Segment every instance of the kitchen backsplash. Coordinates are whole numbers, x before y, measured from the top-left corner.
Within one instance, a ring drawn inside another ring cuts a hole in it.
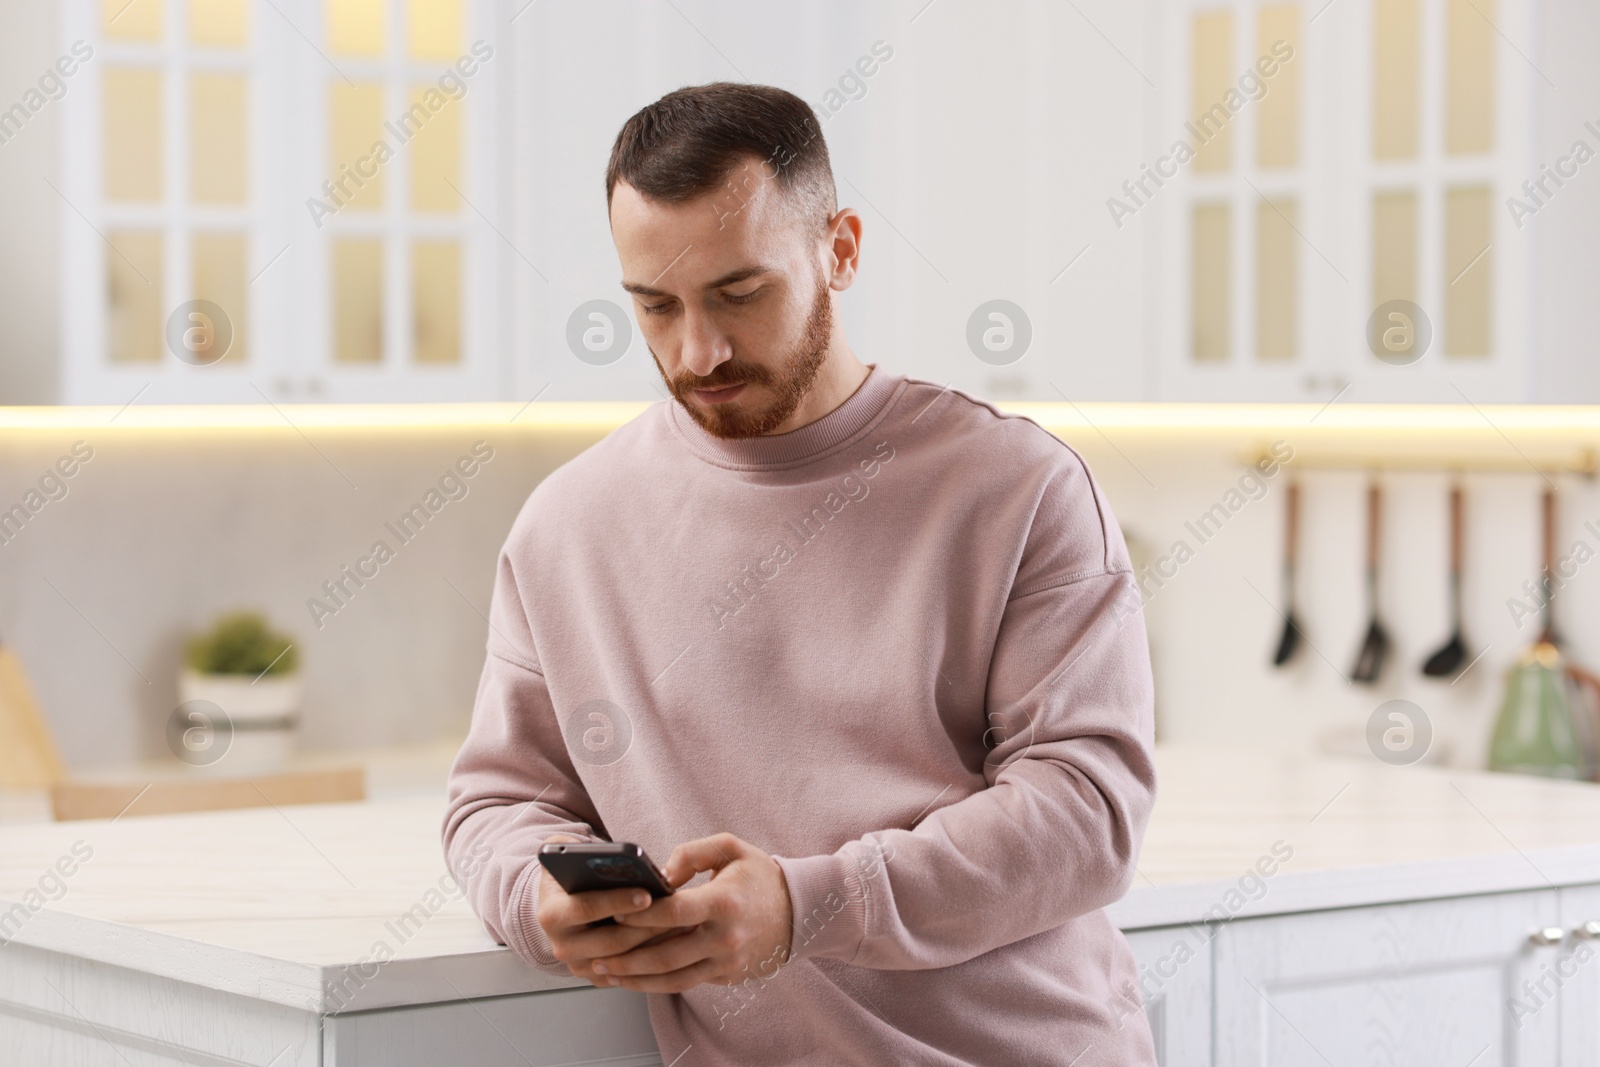
[[[302,743],[309,748],[342,748],[426,740],[465,730],[482,658],[496,554],[517,511],[539,480],[595,437],[465,427],[439,430],[271,432],[35,432],[7,438],[0,456],[0,497],[8,508],[80,440],[94,452],[59,495],[0,546],[0,636],[18,649],[67,761],[77,768],[167,755],[164,727],[177,702],[176,674],[184,638],[228,609],[257,608],[296,639],[306,688]],[[390,546],[382,564],[372,558],[378,541]],[[411,509],[424,503],[425,522]]]
[[[465,730],[480,670],[496,554],[518,510],[537,482],[601,432],[479,425],[439,428],[309,430],[32,430],[0,433],[0,507],[37,493],[40,507],[0,545],[0,636],[18,649],[68,764],[84,768],[166,755],[164,728],[177,702],[176,674],[184,638],[230,608],[256,608],[297,639],[305,684],[304,746],[337,749],[430,740]],[[1448,474],[1387,472],[1379,605],[1393,644],[1382,678],[1372,687],[1347,682],[1368,620],[1362,579],[1367,475],[1359,470],[1252,473],[1236,439],[1064,431],[1089,462],[1132,542],[1152,642],[1162,738],[1310,750],[1334,733],[1357,745],[1375,707],[1392,698],[1411,700],[1429,717],[1440,753],[1455,763],[1481,764],[1506,668],[1539,632],[1525,586],[1539,577],[1539,476],[1532,472],[1466,476],[1465,632],[1474,664],[1454,681],[1424,678],[1420,664],[1448,638]],[[1570,560],[1553,605],[1573,659],[1600,665],[1600,617],[1587,560],[1600,550],[1600,493],[1588,482],[1563,476],[1557,555]],[[1283,627],[1281,578],[1284,488],[1298,475],[1302,489],[1297,614],[1304,626],[1304,646],[1284,669],[1269,662]]]

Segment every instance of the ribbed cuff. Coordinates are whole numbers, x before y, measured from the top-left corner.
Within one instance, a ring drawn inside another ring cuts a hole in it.
[[[797,858],[773,857],[782,869],[788,886],[793,915],[791,960],[815,957],[825,957],[849,963],[855,958],[868,929],[869,905],[866,886],[853,864],[843,855],[831,854]]]
[[[506,925],[511,948],[523,959],[547,973],[571,975],[570,969],[555,958],[550,940],[537,918],[540,889],[542,885],[542,864],[536,859],[529,863],[516,882],[510,895]]]

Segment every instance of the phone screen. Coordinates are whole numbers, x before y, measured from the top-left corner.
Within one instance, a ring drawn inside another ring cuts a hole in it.
[[[628,843],[548,843],[540,849],[539,860],[566,892],[573,894],[601,889],[644,888],[656,897],[668,896],[673,892],[664,875],[639,846]]]

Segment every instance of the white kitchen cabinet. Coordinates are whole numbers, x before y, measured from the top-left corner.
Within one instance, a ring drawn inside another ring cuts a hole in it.
[[[458,1001],[387,1010],[339,1014],[324,1017],[322,1067],[349,1067],[379,1063],[387,1067],[435,1067],[442,1064],[469,1064],[473,1067],[659,1067],[662,1063],[649,1022],[645,994],[625,990],[584,988]]]
[[[0,940],[0,1062],[10,1067],[92,1067],[135,1064],[139,1067],[231,1067],[269,1063],[274,1067],[319,1067],[318,1015],[264,999],[208,988],[169,977]]]
[[[1212,948],[1215,926],[1207,923],[1129,932],[1126,937],[1139,967],[1141,994],[1161,1067],[1203,1067],[1211,1063]]]
[[[60,39],[92,51],[61,102],[60,271],[61,400],[70,404],[356,401],[416,402],[502,399],[509,366],[503,319],[519,253],[506,244],[510,114],[500,95],[516,61],[498,4],[477,0],[450,6],[456,24],[427,40],[398,31],[405,5],[369,4],[331,18],[326,0],[247,5],[240,29],[196,39],[176,13],[142,24],[92,0],[60,4]],[[306,64],[308,47],[326,63]]]
[[[1560,892],[1560,924],[1568,936],[1558,955],[1549,961],[1550,971],[1536,976],[1534,981],[1543,985],[1523,995],[1524,1004],[1544,1011],[1538,1002],[1548,1002],[1553,991],[1558,1002],[1561,1022],[1561,1067],[1600,1067],[1600,938],[1600,884],[1562,888]]]
[[[1559,1011],[1554,1002],[1516,1018],[1511,1007],[1525,980],[1534,979],[1557,959],[1562,947],[1537,945],[1529,937],[1553,925],[1559,913],[1557,890],[1538,890],[1272,917],[1228,923],[1214,944],[1215,974],[1216,1062],[1234,1067],[1283,1067],[1287,1065],[1447,1063],[1488,1067],[1558,1063]]]
[[[1130,944],[1162,1067],[1245,1067],[1268,1064],[1600,1067],[1600,963],[1572,931],[1600,918],[1600,789],[1579,783],[1342,760],[1263,761],[1257,753],[1158,748],[1162,793],[1139,863],[1146,880],[1107,910]],[[494,942],[459,891],[448,893],[438,835],[442,789],[360,803],[146,816],[78,823],[21,822],[0,832],[0,991],[0,1064],[271,1064],[275,1067],[606,1064],[622,1067],[689,1061],[655,1050],[643,997],[542,973]],[[16,910],[80,839],[94,854],[44,907]],[[1260,865],[1264,843],[1292,830],[1294,850],[1274,848],[1272,874]],[[1532,945],[1529,934],[1554,929],[1549,945]]]
[[[1159,377],[1152,399],[1321,402],[1342,394],[1362,402],[1533,401],[1542,366],[1577,362],[1559,348],[1540,350],[1540,332],[1565,336],[1567,312],[1558,304],[1537,302],[1536,277],[1573,271],[1581,253],[1543,251],[1509,207],[1527,180],[1586,132],[1543,87],[1554,86],[1510,42],[1531,42],[1536,52],[1589,29],[1529,4],[1502,4],[1488,24],[1472,4],[1289,4],[1164,0],[1155,38],[1156,63],[1173,75],[1163,80],[1142,166],[1120,209],[1157,225],[1149,315]],[[1390,302],[1409,301],[1408,320],[1430,342],[1412,358],[1368,341],[1368,321],[1389,322]],[[1562,210],[1576,209],[1593,191],[1567,195]]]

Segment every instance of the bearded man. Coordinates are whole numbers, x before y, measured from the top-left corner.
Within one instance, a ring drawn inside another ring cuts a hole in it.
[[[719,83],[676,90],[630,117],[616,139],[605,179],[612,234],[639,329],[671,394],[541,481],[515,521],[499,558],[484,665],[468,737],[451,771],[443,845],[452,868],[489,853],[462,882],[487,930],[535,968],[645,994],[663,1063],[752,1066],[789,1064],[1155,1064],[1130,949],[1103,909],[1127,891],[1154,796],[1152,677],[1129,557],[1115,517],[1081,456],[1038,425],[960,391],[860,362],[845,336],[834,307],[861,267],[862,217],[837,205],[829,157],[814,113],[799,97],[769,86]],[[567,894],[535,858],[550,841],[630,841],[659,858],[675,893],[656,899],[626,887]]]

